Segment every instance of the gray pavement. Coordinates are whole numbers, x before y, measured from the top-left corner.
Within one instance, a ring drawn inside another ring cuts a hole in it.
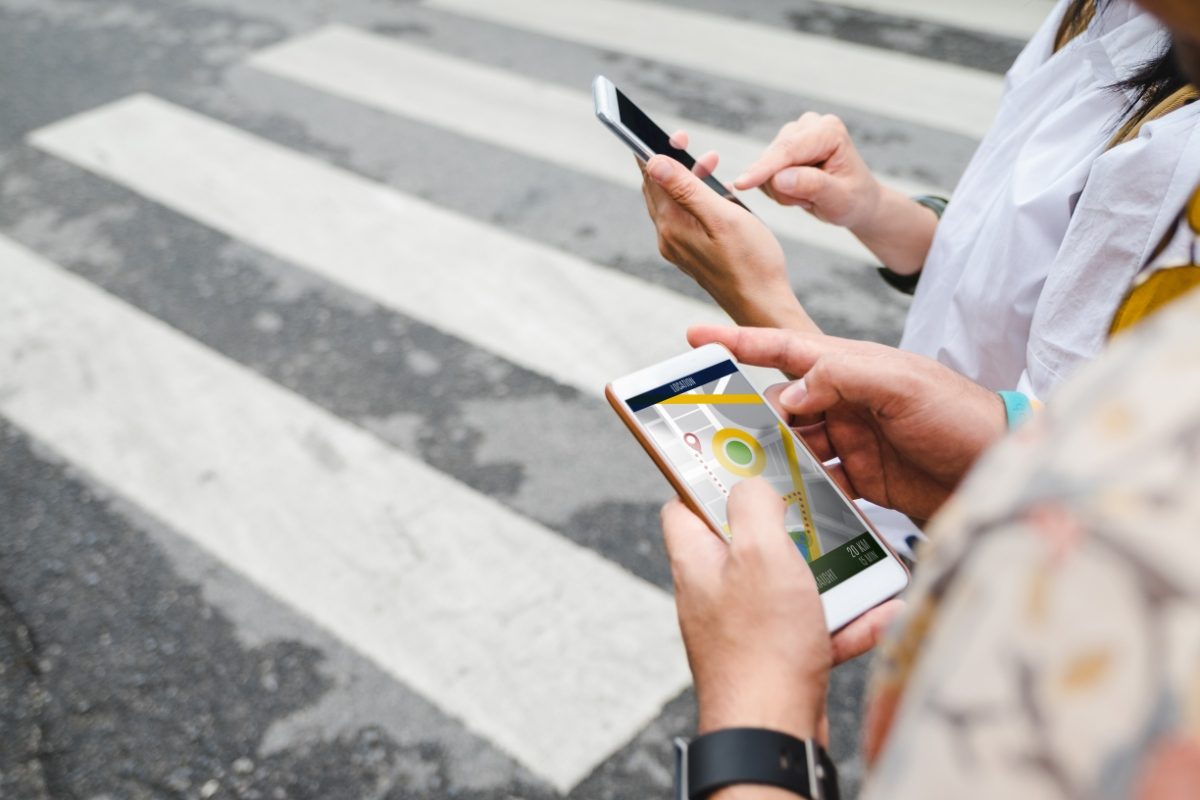
[[[608,561],[666,593],[671,587],[656,521],[667,487],[599,399],[398,311],[28,144],[30,131],[136,93],[150,94],[400,192],[685,297],[704,300],[696,286],[662,262],[635,190],[270,75],[244,63],[257,50],[335,22],[555,86],[582,89],[601,70],[653,107],[767,142],[781,123],[810,107],[844,114],[873,167],[898,177],[949,188],[965,165],[975,143],[960,135],[805,98],[736,79],[653,61],[406,2],[285,0],[136,0],[98,5],[77,0],[0,0],[0,234],[214,352]],[[0,378],[0,798],[552,798],[560,795],[543,776],[341,637],[248,578],[240,569],[133,502],[117,479],[74,462],[4,413],[5,385]],[[998,74],[1020,48],[1013,38],[808,0],[746,4],[706,0],[663,5],[724,16]],[[895,342],[906,307],[863,263],[795,239],[786,241],[795,287],[816,319],[832,333]],[[596,753],[594,770],[568,793],[571,798],[665,797],[670,783],[669,740],[694,728],[694,697],[685,688],[614,752]],[[837,669],[831,692],[831,734],[847,797],[855,796],[862,772],[855,753],[866,666],[861,660]],[[0,364],[21,356],[0,340]]]

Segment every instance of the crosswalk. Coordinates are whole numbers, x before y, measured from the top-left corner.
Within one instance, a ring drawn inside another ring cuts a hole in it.
[[[612,146],[611,134],[596,124],[590,113],[591,92],[570,90],[489,69],[363,31],[332,26],[255,54],[250,63],[261,70],[378,108],[452,130],[621,185],[637,188],[641,175],[630,167],[630,155]],[[869,258],[867,251],[849,232],[791,212],[753,194],[745,202],[776,232],[800,242],[858,259]],[[688,129],[696,151],[717,150],[728,165],[749,165],[761,151],[762,143],[694,121],[659,113],[658,122],[669,130]],[[948,190],[893,177],[888,182],[912,195]],[[398,74],[419,74],[424,79],[416,85],[402,84],[388,78]]]
[[[507,0],[503,4],[480,0],[428,0],[432,7],[705,72],[714,70],[747,83],[757,83],[818,100],[845,104],[875,113],[976,137],[984,135],[999,101],[1003,81],[995,75],[801,33],[786,32],[709,13],[626,0],[591,0],[569,4],[555,0]],[[712,42],[716,47],[696,47],[695,42]]]
[[[662,574],[634,574],[605,555],[655,536],[654,530],[610,530],[600,545],[566,529],[606,501],[606,464],[636,458],[624,433],[608,418],[599,395],[607,380],[677,352],[687,325],[726,319],[715,306],[616,263],[600,263],[506,229],[501,219],[451,209],[334,161],[320,151],[249,130],[181,100],[133,91],[26,132],[31,150],[179,216],[180,224],[210,231],[404,321],[424,324],[505,370],[526,371],[552,387],[519,406],[481,387],[450,385],[432,392],[480,418],[476,456],[512,463],[543,500],[517,488],[487,489],[464,467],[432,466],[418,445],[396,440],[272,377],[22,245],[10,230],[0,232],[0,416],[99,484],[153,517],[386,672],[560,794],[568,794],[654,720],[688,685],[687,670]],[[465,19],[613,53],[796,96],[798,105],[827,102],[854,107],[888,124],[979,138],[999,100],[1000,77],[982,71],[748,22],[731,14],[663,2],[524,0],[424,0],[417,11],[447,21]],[[638,203],[639,176],[626,151],[593,120],[588,91],[446,51],[416,36],[335,21],[256,48],[238,67],[533,160],[549,173],[587,177]],[[842,6],[1015,36],[1030,32],[1043,0],[989,0],[972,13],[945,1],[847,0]],[[843,232],[753,197],[755,212],[782,237],[830,260],[868,263],[864,249]],[[708,120],[661,114],[733,165],[749,163],[765,142]],[[904,192],[947,191],[953,187],[891,177]],[[575,212],[582,228],[605,217],[581,197]],[[865,277],[833,277],[853,305]],[[666,495],[655,484],[622,508]],[[440,367],[431,362],[417,372],[436,387]],[[415,163],[449,153],[404,153]],[[351,378],[367,369],[365,362],[342,369]]]
[[[645,360],[665,357],[678,343],[678,332],[694,322],[723,320],[711,307],[670,293],[459,216],[149,96],[135,96],[40,130],[29,138],[35,146],[108,177],[197,220],[403,312],[582,391],[597,393],[612,376],[627,373]],[[635,329],[607,312],[618,305],[643,322]]]
[[[589,772],[595,755],[621,745],[629,719],[646,720],[687,683],[669,598],[657,589],[331,416],[16,246],[0,243],[0,277],[8,290],[0,301],[0,338],[23,357],[6,362],[1,407],[8,418],[108,485],[319,623],[528,764],[542,765],[544,777],[565,791]],[[620,637],[595,635],[616,628]]]

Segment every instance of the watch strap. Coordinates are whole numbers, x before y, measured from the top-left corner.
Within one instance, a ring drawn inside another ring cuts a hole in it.
[[[836,769],[824,749],[814,741],[801,739],[776,731],[754,728],[729,728],[708,733],[689,743],[677,740],[677,771],[680,786],[678,796],[687,800],[700,800],[725,787],[742,784],[768,785],[790,791],[809,800],[839,800]]]

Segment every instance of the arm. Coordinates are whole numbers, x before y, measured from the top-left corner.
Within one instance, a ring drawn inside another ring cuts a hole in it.
[[[849,229],[881,262],[894,272],[903,275],[914,275],[922,269],[931,246],[939,219],[934,211],[896,190],[881,186],[878,204],[873,214],[864,223]]]

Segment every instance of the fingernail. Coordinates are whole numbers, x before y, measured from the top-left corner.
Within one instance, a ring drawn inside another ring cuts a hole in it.
[[[672,169],[671,165],[665,157],[657,160],[649,166],[649,172],[652,178],[657,182],[661,183],[670,177]]]
[[[785,388],[781,393],[779,397],[781,404],[791,407],[795,407],[803,402],[807,395],[807,388],[804,379],[798,379]]]
[[[749,173],[743,173],[735,179],[734,184],[741,184],[749,180],[750,176]]]
[[[784,170],[776,174],[774,181],[776,188],[781,191],[787,193],[795,191],[797,182],[797,174],[796,170]]]

